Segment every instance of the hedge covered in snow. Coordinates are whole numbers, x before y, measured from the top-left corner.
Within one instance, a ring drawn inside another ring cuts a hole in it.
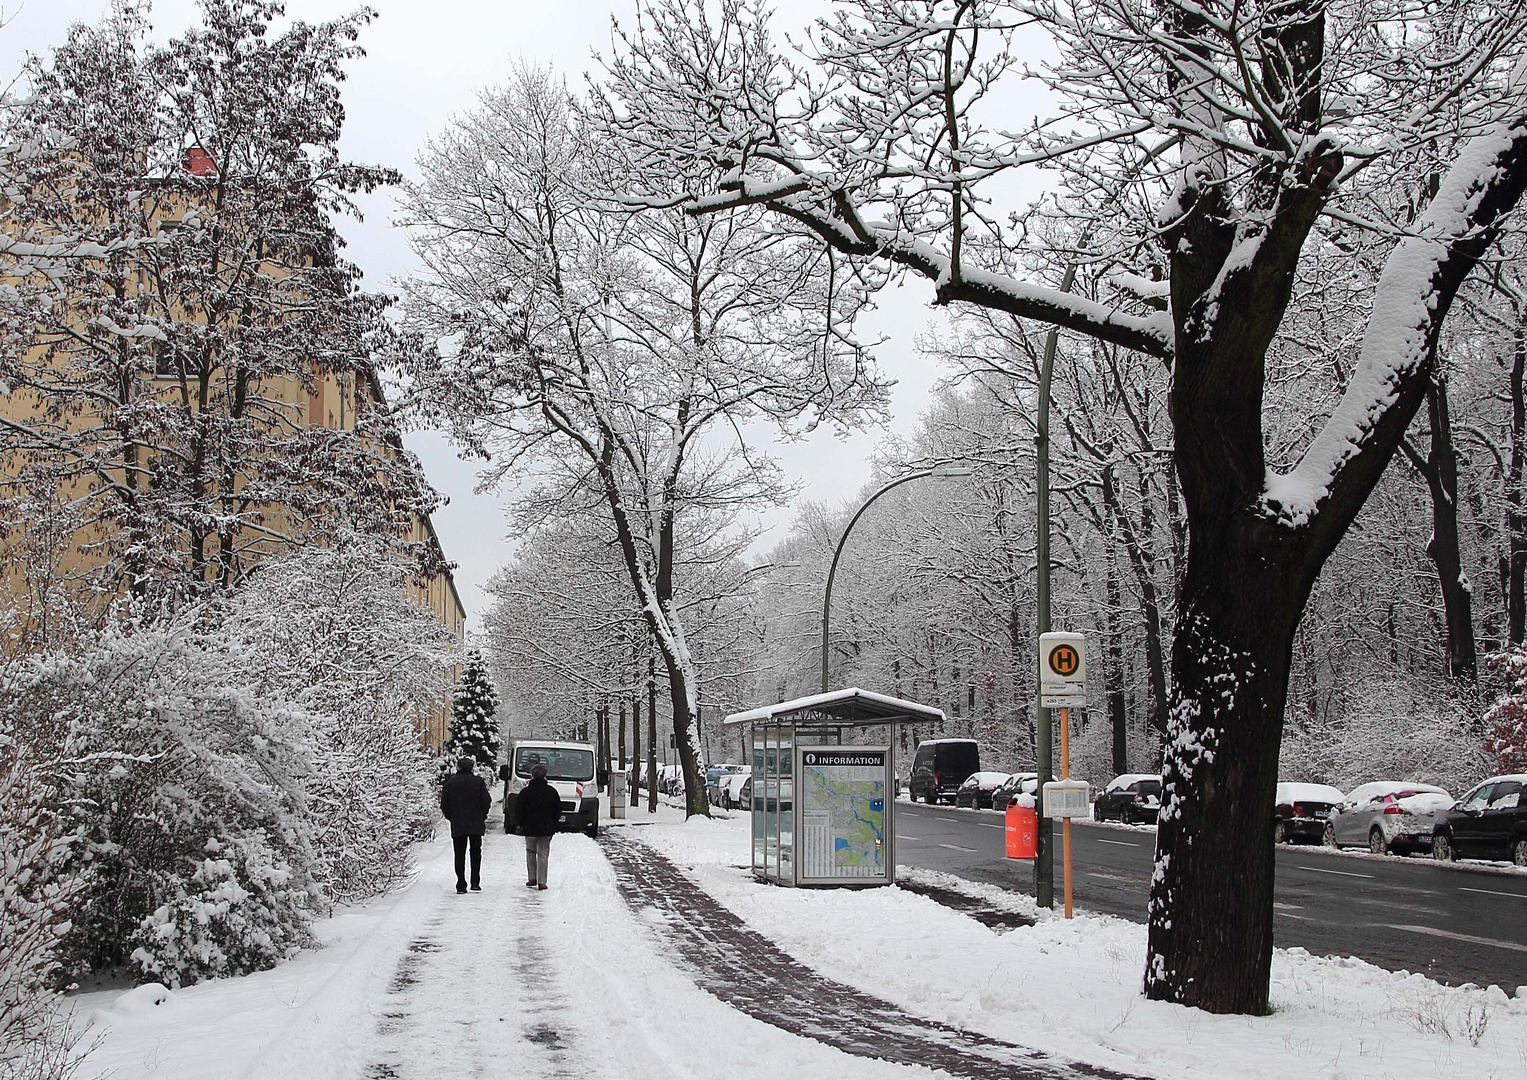
[[[9,1004],[23,999],[16,987],[53,987],[96,971],[122,969],[171,986],[269,968],[312,943],[311,922],[333,904],[391,889],[409,869],[409,846],[434,827],[431,762],[417,735],[416,718],[449,693],[449,665],[460,660],[453,636],[404,596],[401,569],[373,551],[308,553],[272,564],[226,600],[170,615],[137,613],[61,650],[22,657],[0,666],[0,841],[28,866],[7,874],[0,919],[0,1021],[0,1044],[8,1023],[33,1023]]]

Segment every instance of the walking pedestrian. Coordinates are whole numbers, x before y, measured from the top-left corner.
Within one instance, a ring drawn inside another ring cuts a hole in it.
[[[543,763],[533,766],[530,781],[518,796],[517,810],[522,832],[525,838],[527,862],[527,886],[546,890],[550,846],[562,812],[561,797],[547,781],[547,768]]]
[[[474,774],[472,757],[464,756],[458,760],[457,772],[443,784],[440,803],[442,815],[450,821],[454,851],[454,866],[457,880],[456,887],[458,893],[466,893],[468,889],[465,867],[467,852],[470,847],[471,876],[470,889],[481,892],[480,876],[482,840],[486,829],[486,818],[491,806],[491,795],[484,780]]]

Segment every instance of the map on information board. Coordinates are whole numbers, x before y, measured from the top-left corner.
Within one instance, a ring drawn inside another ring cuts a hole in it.
[[[802,879],[837,880],[875,879],[886,876],[884,829],[888,748],[828,747],[801,747],[801,766],[797,787],[799,872]]]

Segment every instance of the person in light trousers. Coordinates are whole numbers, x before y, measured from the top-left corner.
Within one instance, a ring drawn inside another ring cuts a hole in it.
[[[517,807],[520,829],[525,838],[527,862],[527,886],[545,890],[547,886],[547,877],[551,840],[556,831],[562,810],[561,799],[557,791],[547,782],[547,767],[538,763],[532,770],[531,779],[518,797]]]

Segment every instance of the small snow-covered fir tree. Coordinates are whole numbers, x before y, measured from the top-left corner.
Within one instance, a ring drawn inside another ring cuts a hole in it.
[[[468,651],[461,676],[453,692],[451,734],[444,747],[445,766],[453,767],[452,763],[462,756],[472,757],[480,773],[491,773],[496,766],[501,741],[498,721],[495,717],[498,699],[480,650],[474,649]]]

